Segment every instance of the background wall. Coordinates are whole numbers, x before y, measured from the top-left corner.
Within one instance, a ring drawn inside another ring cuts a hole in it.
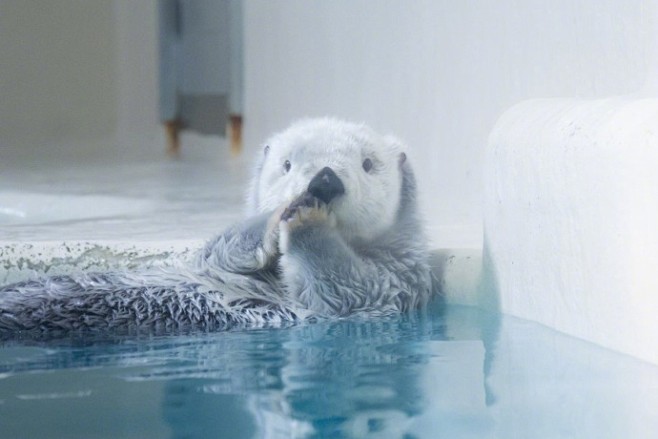
[[[164,139],[157,119],[157,21],[155,0],[141,0],[137,2],[126,0],[101,1],[71,0],[43,1],[3,0],[0,11],[0,160],[33,159],[66,161],[75,158],[116,158],[125,155],[157,157],[163,151]]]
[[[439,247],[480,248],[482,243],[483,154],[488,134],[503,110],[527,98],[562,97],[593,98],[637,93],[658,84],[649,72],[657,72],[655,0],[602,1],[538,0],[467,1],[431,0],[378,0],[315,2],[300,0],[245,1],[245,143],[247,156],[271,133],[302,117],[331,115],[365,122],[380,130],[396,134],[412,146],[422,193],[422,204],[434,244]],[[6,0],[0,15],[0,150],[5,158],[12,155],[44,156],[89,155],[158,157],[165,141],[157,116],[157,0],[97,2],[78,0],[38,1]]]
[[[75,142],[85,142],[113,135],[117,121],[117,105],[115,97],[119,88],[115,72],[116,51],[113,6],[111,2],[90,2],[83,0],[70,0],[59,2],[45,2],[9,0],[2,2],[0,9],[0,142],[4,155],[10,152],[24,152],[25,148],[54,156],[69,152]]]
[[[434,243],[441,247],[481,247],[482,189],[483,154],[489,132],[502,111],[523,99],[543,97],[596,97],[634,93],[645,87],[653,48],[656,44],[651,12],[656,1],[638,0],[592,0],[575,2],[568,0],[451,1],[447,0],[306,2],[302,0],[246,1],[245,22],[245,107],[248,147],[256,145],[267,134],[302,116],[332,115],[369,123],[379,130],[395,133],[415,149],[414,159],[424,193],[423,202]]]
[[[380,0],[313,2],[301,0],[245,1],[245,134],[246,156],[270,133],[301,117],[330,115],[362,121],[401,137],[415,149],[414,157],[423,193],[422,202],[435,245],[443,247],[481,247],[482,163],[487,136],[500,113],[522,99],[541,97],[597,97],[634,93],[646,86],[650,64],[658,62],[651,54],[654,45],[653,0],[616,1],[518,0],[453,2],[446,0]],[[3,154],[47,154],[58,157],[63,153],[156,156],[165,142],[157,120],[157,21],[155,0],[98,2],[79,0],[35,1],[6,0],[0,15],[0,146]]]
[[[116,146],[121,154],[131,154],[143,157],[157,158],[161,157],[166,144],[162,127],[160,126],[158,112],[158,33],[157,0],[113,0],[115,21],[114,39],[117,50],[115,65],[117,80],[119,86],[115,97],[117,104],[117,121]]]

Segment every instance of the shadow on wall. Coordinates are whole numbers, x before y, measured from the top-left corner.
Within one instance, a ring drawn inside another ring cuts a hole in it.
[[[487,232],[485,229],[482,262],[482,268],[479,279],[477,292],[478,296],[478,305],[488,311],[497,313],[501,312],[501,306],[500,287],[494,260],[492,256]]]
[[[493,258],[491,256],[487,234],[485,228],[482,262],[482,268],[477,290],[479,306],[486,311],[482,313],[481,334],[481,338],[485,348],[485,353],[483,365],[483,370],[485,378],[485,385],[486,405],[490,406],[496,403],[495,393],[492,389],[488,378],[491,376],[496,356],[496,344],[499,339],[501,328],[500,289]]]
[[[463,255],[455,250],[435,250],[430,253],[430,265],[440,303],[456,303],[479,307],[479,322],[477,326],[481,330],[479,335],[484,347],[483,369],[485,398],[485,402],[487,406],[493,405],[497,399],[489,384],[488,378],[491,374],[496,356],[496,345],[501,329],[501,321],[500,288],[494,261],[492,257],[487,236],[485,231],[483,254],[479,256],[473,251],[466,251]],[[474,278],[471,282],[463,280],[465,278]],[[459,271],[466,271],[468,274],[460,274]]]

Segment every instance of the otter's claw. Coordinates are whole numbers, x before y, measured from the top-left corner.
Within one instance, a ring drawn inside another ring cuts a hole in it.
[[[333,216],[330,212],[327,205],[319,199],[308,192],[305,192],[296,199],[285,209],[281,215],[281,221],[288,224],[289,228],[293,228],[304,224],[317,223],[325,223],[330,226],[335,226],[335,221]]]
[[[281,220],[288,221],[297,213],[303,208],[319,208],[321,201],[308,192],[305,192],[292,202],[283,212],[281,216]]]
[[[328,208],[326,204],[311,194],[306,192],[293,201],[283,212],[281,216],[279,237],[280,236],[279,248],[281,253],[286,253],[288,247],[291,231],[300,227],[313,224],[319,225],[322,224],[331,227],[335,227],[336,223],[335,218]]]

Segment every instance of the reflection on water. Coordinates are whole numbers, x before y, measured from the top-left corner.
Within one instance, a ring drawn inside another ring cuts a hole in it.
[[[380,319],[352,319],[279,329],[255,330],[134,340],[97,341],[83,345],[79,341],[33,346],[14,344],[0,348],[0,438],[83,437],[187,438],[296,437],[422,438],[499,437],[654,437],[658,431],[654,408],[658,406],[658,369],[524,321],[483,313],[471,308],[451,307],[431,310],[430,314]]]

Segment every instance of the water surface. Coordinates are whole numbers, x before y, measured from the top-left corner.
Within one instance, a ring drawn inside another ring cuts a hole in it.
[[[62,340],[45,344],[6,342],[0,348],[0,438],[249,438],[253,437],[476,438],[658,438],[658,368],[522,320],[485,313],[470,307],[436,307],[429,314],[375,319],[349,319],[275,329],[242,330],[222,333],[107,340]]]

